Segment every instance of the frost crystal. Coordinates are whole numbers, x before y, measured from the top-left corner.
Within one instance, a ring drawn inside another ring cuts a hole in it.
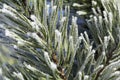
[[[3,8],[7,9],[8,8],[10,7],[5,4],[3,4]]]
[[[49,66],[50,63],[50,59],[48,53],[49,52],[44,52],[44,56],[46,61]]]
[[[25,66],[29,69],[33,71],[37,71],[38,70],[30,65],[25,64]]]
[[[95,53],[95,50],[93,48],[92,53]]]
[[[94,21],[97,22],[97,18],[98,17],[94,16]]]
[[[77,21],[77,17],[73,17],[72,15],[72,21],[75,25]]]
[[[0,75],[2,75],[2,68],[0,68]]]
[[[16,49],[18,48],[17,45],[13,45],[13,48]]]
[[[55,30],[56,39],[58,42],[61,41],[61,32],[60,32],[57,30]]]
[[[47,4],[47,14],[49,17],[50,10],[50,6],[51,5]]]
[[[96,1],[92,1],[92,5],[95,6],[97,5],[97,2]]]
[[[86,74],[84,77],[84,80],[88,80],[89,78],[88,74],[87,76]]]
[[[53,70],[57,69],[57,65],[55,63],[51,62],[51,69]]]
[[[79,36],[79,40],[82,40],[82,38],[83,37]]]
[[[73,6],[76,7],[80,7],[81,5],[77,3],[73,3]]]
[[[79,70],[78,75],[79,80],[82,80],[82,72],[80,71]]]
[[[76,13],[79,15],[83,15],[88,14],[84,11],[77,11]]]
[[[10,31],[6,29],[5,32],[5,36],[12,37],[13,35],[11,31],[10,33]]]
[[[94,69],[94,71],[98,70],[104,67],[104,65],[100,65]]]
[[[116,75],[120,75],[120,71],[115,71],[115,72],[111,74],[111,77],[115,75],[118,76]]]
[[[48,52],[44,52],[44,55],[47,59],[49,57]]]
[[[36,20],[36,16],[35,15],[31,15],[30,17],[34,22]]]
[[[36,39],[37,38],[38,38],[37,34],[36,33],[32,33],[31,36]]]
[[[5,4],[3,4],[2,13],[8,14],[17,19],[16,14],[12,12],[14,10],[11,10],[11,8]]]
[[[104,39],[104,45],[106,49],[109,43],[110,37],[111,36],[105,36]]]
[[[53,6],[52,9],[53,11],[56,10],[57,6]]]
[[[39,31],[40,28],[39,27],[36,23],[37,22],[31,22],[32,28],[36,30],[37,31]]]
[[[107,15],[106,11],[103,11],[104,17],[107,17]]]
[[[13,72],[14,76],[18,77],[20,80],[24,80],[23,75],[20,73]]]
[[[61,22],[64,22],[66,19],[66,17],[62,17]]]
[[[27,32],[26,34],[29,38],[30,37],[32,33],[31,32]]]
[[[92,46],[90,46],[89,49],[92,50]]]
[[[55,32],[57,35],[58,36],[62,35],[61,34],[58,30],[55,30]]]
[[[19,45],[24,45],[24,41],[22,40],[18,40],[17,43]]]
[[[74,40],[73,39],[73,36],[70,36],[70,41]]]
[[[57,65],[55,63],[51,62],[49,57],[48,52],[44,52],[45,59],[48,65],[53,71],[57,69]]]
[[[105,52],[104,50],[102,53],[102,54],[104,57],[106,53]]]

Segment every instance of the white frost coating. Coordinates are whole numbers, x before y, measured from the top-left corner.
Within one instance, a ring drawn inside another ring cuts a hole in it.
[[[97,18],[98,17],[94,16],[94,21],[97,22]]]
[[[110,36],[105,36],[104,38],[104,42],[105,48],[107,48],[110,38]]]
[[[30,17],[34,22],[36,20],[36,16],[35,15],[31,15]]]
[[[106,11],[103,11],[104,17],[107,17],[107,15]]]
[[[108,23],[108,19],[107,12],[105,11],[103,11],[104,18],[106,23]]]
[[[31,22],[32,28],[34,29],[36,25],[36,23],[35,22]]]
[[[44,52],[45,59],[48,65],[51,69],[52,71],[53,69],[53,71],[57,69],[57,65],[55,63],[51,62],[49,57],[48,52]]]
[[[8,7],[10,6],[8,6],[5,4],[3,4],[2,13],[8,14],[17,19],[16,14],[15,15],[12,11],[11,13],[12,10],[11,11],[7,9],[9,8],[10,10],[11,8]]]
[[[84,80],[88,80],[89,79],[89,75],[85,75],[84,78]]]
[[[24,63],[27,68],[33,71],[37,71],[37,69],[33,67],[32,66],[25,63]]]
[[[47,8],[49,11],[50,6],[51,5],[47,4]]]
[[[38,33],[32,33],[31,36],[33,38],[41,45],[44,45],[44,43],[41,38],[36,34]]]
[[[115,70],[118,68],[119,68],[120,64],[120,60],[117,61],[112,63],[107,67]]]
[[[61,32],[56,29],[55,32],[58,37],[61,36]]]
[[[51,64],[51,69],[54,70],[55,70],[57,69],[57,65],[55,63],[51,62],[50,66]]]
[[[3,4],[3,8],[7,9],[8,7],[9,9],[9,6],[5,4]]]
[[[115,80],[120,80],[120,77],[119,77]]]
[[[5,32],[5,36],[12,37],[13,35],[11,31],[10,33],[10,31],[6,29]]]
[[[102,54],[104,57],[106,53],[105,52],[104,50],[102,53]]]
[[[104,67],[104,65],[100,65],[93,70],[96,71]]]
[[[97,5],[97,2],[96,1],[92,1],[92,5],[95,6]]]
[[[38,25],[42,25],[40,24],[38,24],[37,19],[35,15],[31,15],[31,20],[32,18],[33,22],[31,22],[32,28],[36,30],[36,31],[40,31],[38,30],[40,29]]]
[[[90,18],[93,18],[93,15],[90,15]]]
[[[0,75],[2,75],[2,68],[0,68]]]
[[[19,40],[20,40],[18,35],[13,32],[10,31],[6,29],[5,32],[5,36],[12,38],[18,41]]]
[[[61,22],[64,22],[66,19],[66,17],[62,17]]]
[[[24,45],[26,43],[22,40],[18,40],[17,43],[19,45]]]
[[[113,17],[112,12],[110,12],[108,13],[110,26],[112,29],[112,23]]]
[[[102,20],[103,22],[102,17],[102,16],[99,16],[99,21],[102,25]]]
[[[31,22],[32,28],[36,30],[36,31],[40,31],[38,30],[40,29],[36,22]]]
[[[73,40],[73,36],[70,36],[69,40],[70,38],[70,41]]]
[[[53,6],[52,9],[53,11],[57,9],[57,6]]]
[[[104,38],[104,41],[107,41],[108,39],[106,35]]]
[[[80,7],[81,5],[77,3],[73,3],[73,7]]]
[[[103,68],[104,66],[105,65],[100,65],[97,67]]]
[[[116,71],[109,76],[111,77],[120,75],[120,71]]]
[[[95,53],[95,52],[94,48],[91,53]]]
[[[92,46],[90,46],[89,49],[92,50]]]
[[[39,40],[39,38],[36,33],[32,33],[31,36],[36,39],[38,38]]]
[[[79,40],[82,40],[83,39],[80,35],[79,38]]]
[[[5,36],[11,36],[10,33],[10,31],[9,30],[5,30]]]
[[[45,59],[46,58],[48,58],[49,57],[48,52],[44,52]]]
[[[77,17],[72,16],[72,21],[75,25],[77,21]]]
[[[38,35],[36,34],[38,33],[32,33],[31,36],[39,42],[41,43],[41,41]]]
[[[61,41],[61,32],[56,29],[55,31],[56,39],[57,41]]]
[[[44,52],[44,56],[46,61],[49,66],[50,64],[50,59],[48,53],[49,52]]]
[[[82,76],[82,72],[80,71],[77,73],[81,76]]]
[[[84,11],[77,11],[76,13],[79,15],[83,15],[88,14]]]
[[[118,68],[113,68],[114,71],[118,70],[116,69]]]
[[[97,13],[95,8],[92,8],[93,13],[96,15],[98,15],[98,13]]]
[[[108,39],[106,35],[104,38],[104,44],[106,49],[108,45],[107,41],[108,43]]]
[[[60,45],[62,44],[62,39],[61,35],[62,35],[60,31],[56,29],[55,32],[55,45],[59,44],[58,45],[58,47],[57,48],[59,53],[60,49]]]
[[[32,33],[31,32],[27,32],[26,34],[29,38],[30,37]]]
[[[108,15],[110,19],[111,21],[113,17],[112,12],[109,12]]]
[[[49,16],[50,11],[48,10],[50,10],[50,6],[51,5],[47,4],[47,15]]]
[[[78,73],[78,79],[81,80],[82,80],[82,72],[80,70]]]
[[[13,48],[16,49],[18,48],[17,45],[13,45]]]
[[[4,28],[5,24],[0,23],[0,28]]]
[[[23,75],[19,72],[20,73],[13,72],[13,75],[17,77],[21,80],[24,80]]]

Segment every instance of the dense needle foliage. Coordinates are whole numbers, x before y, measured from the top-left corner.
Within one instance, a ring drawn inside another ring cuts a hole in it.
[[[0,53],[3,52],[8,53],[5,48],[9,47],[12,49],[12,53],[8,54],[10,56],[6,56],[13,58],[12,63],[4,63],[4,60],[0,61],[0,80],[120,80],[120,51],[119,53],[120,47],[120,4],[119,0],[106,0],[92,1],[90,7],[93,13],[86,20],[86,24],[89,29],[90,35],[85,31],[79,35],[78,31],[79,33],[77,22],[77,16],[72,16],[71,25],[69,25],[69,21],[71,6],[64,4],[63,0],[51,0],[49,6],[46,0],[0,0],[0,30],[3,30],[4,34],[0,35],[0,44],[8,47],[0,47]],[[81,15],[86,14],[82,11],[76,12]],[[4,56],[0,54],[0,59]],[[97,5],[98,1],[101,5]],[[83,2],[88,0],[82,0]],[[64,13],[62,12],[64,8]]]

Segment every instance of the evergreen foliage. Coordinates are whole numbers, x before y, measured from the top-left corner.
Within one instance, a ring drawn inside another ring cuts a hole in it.
[[[72,16],[72,25],[68,26],[69,17],[70,13],[70,7],[66,5],[65,10],[64,16],[62,13],[63,5],[63,0],[55,1],[51,0],[51,4],[48,6],[46,0],[0,0],[0,21],[2,22],[1,27],[4,31],[6,35],[1,35],[0,42],[2,44],[7,45],[14,49],[13,54],[9,55],[14,58],[18,61],[13,64],[9,64],[7,63],[2,65],[0,69],[0,75],[2,75],[1,79],[6,80],[120,80],[120,53],[119,54],[120,47],[120,9],[119,11],[120,6],[118,0],[100,0],[101,3],[104,9],[104,12],[98,7],[93,7],[92,9],[94,14],[90,15],[90,19],[86,19],[92,38],[90,38],[86,31],[78,36],[78,26],[76,23],[78,17]],[[56,27],[59,22],[59,27]],[[60,13],[60,16],[57,15]]]

